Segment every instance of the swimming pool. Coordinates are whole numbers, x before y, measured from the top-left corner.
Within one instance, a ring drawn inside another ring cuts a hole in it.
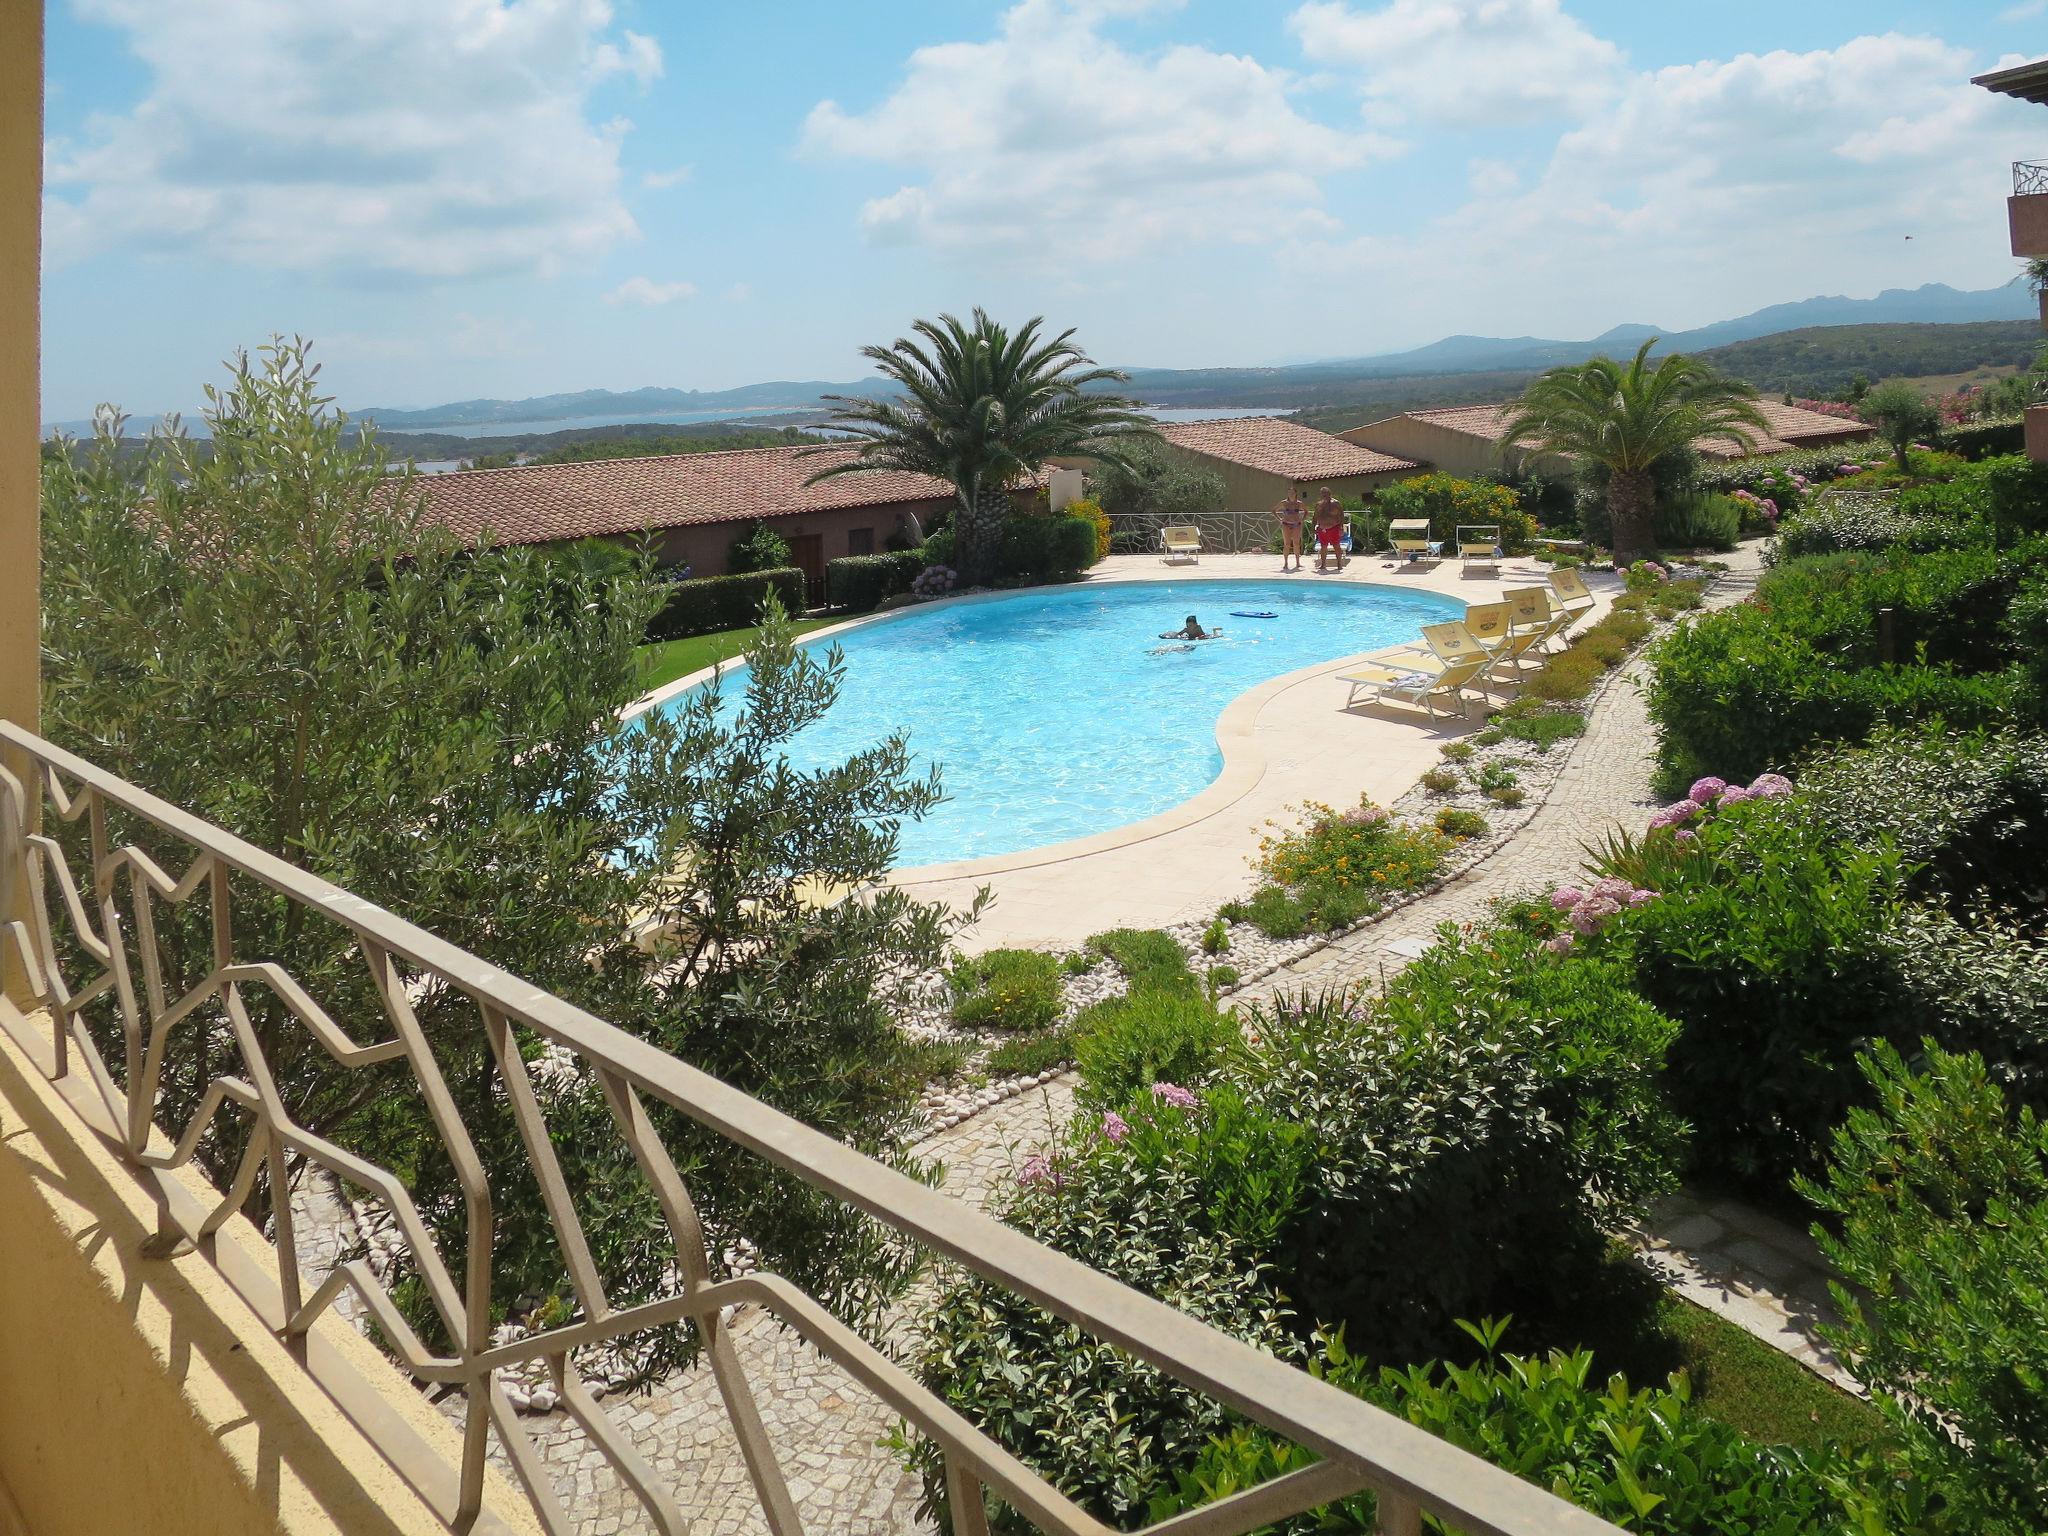
[[[948,800],[922,822],[902,828],[902,866],[996,856],[1089,835],[1161,813],[1202,791],[1223,766],[1214,727],[1229,701],[1265,680],[1313,664],[1414,640],[1422,624],[1462,616],[1463,604],[1438,595],[1302,576],[1290,579],[1173,581],[1063,587],[986,600],[917,607],[838,635],[846,660],[846,686],[829,715],[794,738],[790,758],[805,770],[829,765],[904,728],[917,771],[939,763]],[[1178,647],[1156,638],[1192,613],[1222,638]],[[737,710],[745,689],[744,667],[727,672],[723,710]],[[1274,619],[1234,618],[1231,610],[1271,611]]]

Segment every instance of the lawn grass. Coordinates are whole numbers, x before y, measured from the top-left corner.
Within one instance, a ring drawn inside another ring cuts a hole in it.
[[[1844,1392],[1733,1323],[1681,1298],[1667,1296],[1660,1302],[1656,1320],[1660,1330],[1677,1343],[1701,1410],[1758,1441],[1810,1450],[1830,1445],[1853,1449],[1874,1441],[1883,1422],[1877,1408]]]
[[[642,667],[641,687],[649,691],[709,666],[739,657],[752,644],[759,631],[755,625],[645,645],[639,648]],[[792,634],[799,636],[832,623],[842,622],[839,618],[796,620],[790,626]]]

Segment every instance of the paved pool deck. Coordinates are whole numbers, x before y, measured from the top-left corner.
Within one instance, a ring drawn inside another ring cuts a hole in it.
[[[1115,926],[1157,927],[1206,915],[1255,886],[1252,862],[1270,823],[1293,824],[1304,801],[1347,806],[1363,795],[1390,804],[1441,758],[1441,744],[1482,728],[1484,710],[1473,701],[1467,719],[1431,719],[1418,709],[1364,702],[1346,709],[1349,686],[1338,679],[1368,654],[1356,652],[1270,680],[1237,697],[1218,719],[1191,707],[1186,730],[1219,740],[1226,762],[1216,782],[1175,809],[1083,839],[996,858],[902,870],[893,881],[919,897],[965,907],[984,885],[995,899],[960,943],[969,951],[1005,946],[1052,947],[1075,944],[1092,933]],[[1414,564],[1370,555],[1353,558],[1341,573],[1318,574],[1312,566],[1288,581],[1369,584],[1449,595],[1470,603],[1498,600],[1505,588],[1547,585],[1549,567],[1533,560],[1506,559],[1494,570],[1468,572],[1455,561]],[[1157,555],[1111,556],[1089,573],[1088,582],[1240,580],[1279,577],[1278,558],[1267,554],[1205,555],[1198,564],[1166,563]],[[1583,572],[1603,611],[1622,586],[1612,572]]]

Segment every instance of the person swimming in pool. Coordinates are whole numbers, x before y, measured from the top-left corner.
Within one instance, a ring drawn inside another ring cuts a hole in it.
[[[1165,640],[1201,641],[1221,637],[1222,630],[1208,631],[1202,627],[1196,615],[1189,614],[1182,629],[1160,634],[1158,638]]]

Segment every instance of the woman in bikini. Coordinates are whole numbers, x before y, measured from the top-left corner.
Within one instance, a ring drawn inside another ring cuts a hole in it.
[[[1289,570],[1289,557],[1293,559],[1293,570],[1301,569],[1303,525],[1308,512],[1299,488],[1297,484],[1291,490],[1289,495],[1274,510],[1280,527],[1283,546],[1283,573]]]

